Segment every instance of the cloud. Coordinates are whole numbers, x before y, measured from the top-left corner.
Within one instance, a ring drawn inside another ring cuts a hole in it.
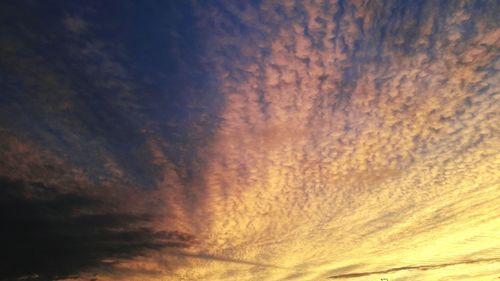
[[[219,280],[319,280],[334,276],[372,278],[371,274],[391,274],[402,279],[435,280],[450,278],[475,280],[499,275],[494,262],[463,262],[454,264],[449,261],[487,261],[499,257],[499,146],[498,1],[386,1],[254,1],[242,4],[229,1],[205,1],[161,7],[150,5],[119,5],[81,15],[76,11],[60,11],[56,27],[42,25],[43,14],[25,29],[7,25],[0,27],[7,36],[0,45],[0,62],[8,74],[0,104],[1,139],[0,173],[21,181],[4,180],[17,188],[5,192],[28,211],[18,213],[41,224],[66,245],[77,233],[89,247],[78,249],[80,258],[54,272],[47,266],[18,270],[16,274],[111,280]],[[87,29],[79,33],[69,32],[65,15],[90,21]],[[54,29],[56,55],[39,44]],[[113,261],[113,271],[100,270],[100,260]],[[41,190],[41,197],[25,197],[23,190]],[[4,215],[18,208],[6,202]],[[108,9],[125,13],[110,17]],[[34,263],[48,263],[39,254]],[[36,235],[32,241],[46,241]]]
[[[354,278],[372,275],[377,275],[391,273],[399,271],[414,270],[429,270],[442,268],[452,266],[468,264],[482,263],[486,262],[487,263],[492,263],[499,262],[500,260],[499,258],[494,258],[490,259],[483,259],[466,261],[451,263],[442,264],[428,265],[406,266],[402,267],[392,268],[385,270],[370,272],[351,273],[347,274],[335,275],[328,278],[334,279]]]
[[[69,15],[67,15],[63,20],[63,25],[70,31],[75,33],[79,33],[84,31],[88,28],[88,23],[82,19],[82,18]]]
[[[261,267],[276,268],[283,268],[279,266],[274,265],[255,262],[235,259],[217,256],[207,254],[199,253],[193,254],[195,253],[179,252],[170,252],[165,255],[167,255],[190,258],[201,259],[212,261],[226,262],[231,263]]]
[[[104,267],[111,271],[113,263],[133,258],[151,251],[167,248],[188,248],[193,244],[194,237],[178,232],[157,231],[145,225],[151,219],[146,215],[127,213],[115,213],[110,210],[112,206],[98,198],[76,193],[62,193],[53,187],[38,183],[15,181],[2,177],[0,181],[0,224],[3,230],[0,234],[1,251],[0,280],[12,280],[26,276],[36,276],[35,280],[51,280],[67,278]]]
[[[491,250],[486,257],[497,256],[492,213],[499,209],[492,204],[498,202],[496,153],[491,149],[499,142],[495,132],[498,108],[492,87],[499,88],[495,72],[486,70],[497,56],[495,36],[498,28],[487,24],[495,18],[492,13],[482,14],[463,1],[437,7],[431,1],[398,5],[394,2],[311,1],[288,3],[265,1],[258,6],[225,4],[216,17],[207,17],[207,26],[212,26],[212,61],[217,72],[220,91],[225,96],[225,106],[220,114],[222,121],[211,145],[205,173],[206,193],[205,214],[209,219],[211,241],[206,243],[223,253],[282,265],[302,272],[297,279],[314,280],[325,278],[324,272],[348,264],[384,264],[392,268],[403,259],[410,264],[426,263],[433,247],[454,248],[466,240],[460,250],[443,252],[438,260],[445,262],[480,248]],[[286,272],[247,273],[242,279],[286,279]],[[235,19],[242,19],[233,29],[223,28]],[[216,272],[230,269],[213,265]],[[239,50],[242,55],[236,56],[227,50]],[[471,26],[478,29],[473,34],[468,31]]]

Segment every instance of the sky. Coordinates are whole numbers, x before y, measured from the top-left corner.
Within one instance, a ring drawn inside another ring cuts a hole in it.
[[[0,5],[0,281],[86,280],[177,281],[206,280],[210,281],[423,280],[491,281],[500,278],[500,1],[490,0],[421,0],[279,0],[59,1],[5,0]]]

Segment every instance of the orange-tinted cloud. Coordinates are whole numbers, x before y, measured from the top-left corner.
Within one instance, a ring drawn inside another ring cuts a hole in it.
[[[191,100],[184,104],[187,112],[201,112],[187,122],[176,122],[167,118],[144,123],[139,132],[131,129],[141,145],[127,158],[103,148],[103,161],[108,174],[86,189],[117,204],[120,211],[150,214],[147,226],[157,233],[183,233],[172,240],[183,245],[182,250],[166,245],[101,266],[81,273],[80,279],[117,280],[317,280],[332,278],[437,280],[445,278],[460,280],[489,280],[498,276],[500,191],[499,78],[500,31],[497,19],[500,5],[494,0],[476,4],[466,1],[433,2],[423,1],[402,3],[395,1],[263,1],[257,4],[222,1],[217,3],[196,3],[193,8],[198,29],[204,31],[203,70],[215,85],[214,100],[222,100],[223,105],[205,113],[201,101]],[[179,142],[162,134],[163,123],[183,130]],[[108,58],[110,73],[129,75],[120,64],[99,51],[98,57]],[[141,168],[153,187],[146,189],[129,174]],[[118,92],[134,97],[132,84],[112,79]],[[134,108],[126,103],[110,106],[125,111]],[[113,147],[116,142],[94,143],[95,147]],[[28,158],[23,163],[55,162]],[[187,236],[190,243],[178,242]],[[195,99],[195,95],[186,90],[188,96]]]

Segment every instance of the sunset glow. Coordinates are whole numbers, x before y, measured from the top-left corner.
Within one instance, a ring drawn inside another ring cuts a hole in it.
[[[112,3],[76,1],[1,3],[0,68],[0,191],[1,252],[0,280],[204,280],[215,281],[344,280],[365,281],[391,280],[454,280],[487,281],[500,279],[500,1],[223,1],[127,1]]]

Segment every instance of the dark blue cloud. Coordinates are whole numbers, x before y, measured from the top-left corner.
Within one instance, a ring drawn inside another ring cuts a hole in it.
[[[1,115],[0,126],[13,130],[17,134],[33,139],[75,165],[82,167],[93,177],[109,176],[104,166],[102,155],[109,155],[126,173],[128,180],[140,185],[153,186],[156,176],[147,151],[147,141],[151,134],[174,145],[185,146],[187,151],[194,151],[195,147],[206,142],[217,121],[215,115],[219,108],[220,98],[216,95],[209,70],[203,63],[204,36],[197,27],[190,3],[178,1],[159,3],[155,1],[135,2],[78,2],[50,1],[45,3],[27,2],[17,3],[7,2],[2,5],[2,43],[0,68],[3,73]],[[184,169],[193,170],[196,156],[191,153],[185,154],[179,148],[163,151],[173,163],[185,165]],[[76,32],[68,23],[68,19],[80,22],[84,27]],[[193,126],[202,128],[198,136],[193,136]]]
[[[76,276],[80,273],[111,265],[106,264],[106,260],[131,259],[148,251],[169,248],[185,248],[192,245],[194,237],[178,232],[160,232],[140,225],[152,219],[148,214],[117,213],[110,211],[115,203],[93,196],[75,192],[60,192],[58,186],[48,186],[42,183],[14,181],[0,176],[0,246],[2,250],[0,254],[0,280],[16,280],[21,277],[34,276],[32,280],[53,280]]]

